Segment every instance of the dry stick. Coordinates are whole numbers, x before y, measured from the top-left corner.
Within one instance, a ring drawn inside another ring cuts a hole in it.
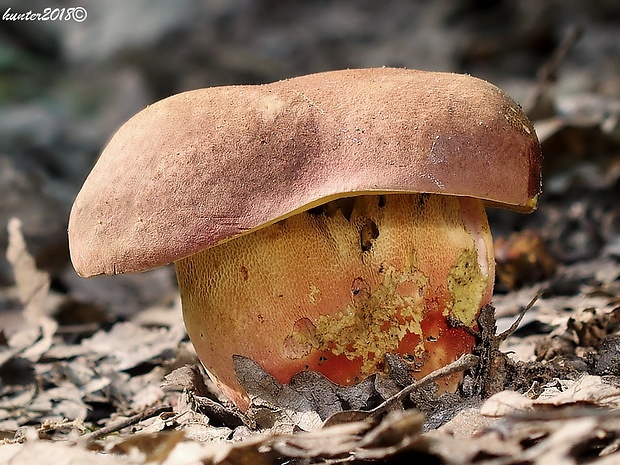
[[[538,75],[537,83],[532,93],[523,106],[524,113],[530,115],[537,106],[550,85],[555,80],[554,77],[561,63],[574,44],[579,40],[583,33],[583,28],[575,24],[564,39],[558,46],[550,58],[543,65],[539,70]]]
[[[479,361],[478,357],[472,354],[465,354],[455,361],[441,368],[436,370],[419,380],[414,382],[383,402],[378,406],[370,410],[365,411],[361,410],[354,410],[338,412],[329,417],[324,423],[324,427],[330,426],[338,424],[358,421],[362,421],[368,418],[376,418],[384,414],[395,404],[399,403],[414,391],[434,382],[444,377],[470,369],[477,365]]]
[[[125,419],[117,421],[91,433],[84,435],[79,440],[90,441],[99,439],[109,434],[120,431],[125,428],[136,424],[147,419],[161,414],[162,413],[172,411],[172,407],[169,405],[162,405],[147,409],[142,412]]]
[[[512,324],[509,328],[502,333],[496,336],[496,340],[500,343],[507,339],[511,335],[516,331],[525,315],[543,295],[547,290],[546,288],[540,290],[532,299],[525,308],[522,309],[518,317]]]

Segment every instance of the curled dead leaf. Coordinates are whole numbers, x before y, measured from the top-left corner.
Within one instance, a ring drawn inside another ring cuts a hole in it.
[[[16,348],[22,357],[32,361],[37,361],[52,345],[52,339],[59,324],[45,313],[45,305],[50,285],[50,279],[48,274],[37,269],[34,258],[29,254],[24,238],[21,232],[21,221],[16,218],[11,218],[8,225],[9,242],[6,254],[8,260],[12,267],[19,296],[24,306],[24,315],[27,325],[15,334],[9,341],[9,346]]]

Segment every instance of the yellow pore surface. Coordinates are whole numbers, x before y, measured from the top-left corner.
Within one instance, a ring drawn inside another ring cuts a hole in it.
[[[305,369],[320,371],[337,383],[352,384],[372,373],[385,371],[385,354],[397,353],[410,361],[416,373],[423,375],[452,361],[473,348],[474,340],[466,327],[472,328],[481,306],[490,301],[494,276],[492,241],[482,202],[474,199],[425,194],[415,195],[390,194],[342,199],[294,216],[176,262],[185,322],[191,340],[201,360],[216,383],[243,409],[248,400],[236,379],[232,362],[233,353],[250,357],[281,382],[288,383],[293,375]]]

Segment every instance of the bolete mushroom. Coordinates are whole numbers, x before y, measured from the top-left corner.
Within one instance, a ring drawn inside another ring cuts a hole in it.
[[[411,363],[415,376],[421,376],[473,350],[478,310],[491,301],[494,276],[493,246],[485,211],[485,203],[528,213],[535,209],[541,186],[541,153],[534,129],[517,104],[492,84],[467,75],[384,68],[325,72],[263,85],[217,87],[181,93],[151,105],[122,126],[108,144],[76,198],[68,224],[72,262],[81,276],[138,272],[175,262],[186,328],[201,361],[216,384],[243,410],[248,406],[248,397],[234,374],[233,354],[248,356],[283,384],[302,370],[317,370],[336,383],[349,384],[386,369],[385,354],[398,354]],[[454,389],[460,379],[454,377],[445,381],[443,389]]]

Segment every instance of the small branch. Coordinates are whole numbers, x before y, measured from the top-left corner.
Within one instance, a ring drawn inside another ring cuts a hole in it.
[[[568,34],[555,50],[551,57],[547,60],[539,70],[537,82],[535,88],[526,101],[523,106],[524,112],[529,115],[537,108],[541,100],[551,84],[555,81],[555,77],[561,63],[564,59],[569,51],[580,38],[583,33],[583,28],[579,26],[575,25],[570,30]]]
[[[518,317],[512,324],[509,328],[502,333],[496,336],[497,344],[497,348],[499,348],[499,344],[507,339],[511,335],[516,331],[525,315],[534,305],[539,299],[545,293],[546,289],[542,289],[536,294],[524,309],[522,309]]]
[[[373,410],[377,414],[381,414],[388,410],[392,405],[403,400],[414,391],[419,389],[440,379],[472,368],[478,364],[479,358],[472,354],[464,354],[457,360],[443,367],[438,369],[419,380],[404,388],[399,392],[385,401]]]
[[[81,437],[79,440],[90,441],[96,440],[108,435],[119,431],[125,428],[136,424],[149,418],[160,415],[161,413],[173,411],[171,405],[159,405],[161,406],[152,407],[128,418],[114,422],[98,430]]]

